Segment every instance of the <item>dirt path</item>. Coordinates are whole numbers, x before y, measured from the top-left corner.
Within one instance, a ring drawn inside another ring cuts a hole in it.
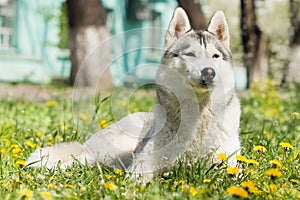
[[[48,86],[31,85],[27,84],[19,84],[15,85],[3,83],[0,83],[0,99],[11,98],[15,100],[19,100],[38,101],[43,101],[52,100],[56,97],[60,96],[61,97],[72,98],[72,94],[73,90],[72,88],[61,88],[63,89],[52,88]]]

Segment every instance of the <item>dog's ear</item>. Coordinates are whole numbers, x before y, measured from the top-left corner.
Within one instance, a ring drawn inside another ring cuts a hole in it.
[[[188,17],[186,13],[182,8],[178,7],[174,12],[167,31],[165,37],[165,47],[169,46],[171,44],[177,40],[180,36],[191,29],[191,26]]]
[[[223,11],[219,10],[215,12],[215,13],[211,19],[211,20],[208,27],[208,31],[212,33],[217,36],[218,39],[222,42],[225,47],[225,48],[230,49],[230,39],[228,23],[227,22],[226,17]]]

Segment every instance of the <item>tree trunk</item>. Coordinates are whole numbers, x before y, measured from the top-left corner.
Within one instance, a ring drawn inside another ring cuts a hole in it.
[[[262,78],[266,78],[267,74],[267,36],[261,31],[257,25],[256,18],[254,0],[241,0],[241,25],[242,41],[244,54],[243,61],[245,66],[247,70],[247,88],[249,88],[252,82],[257,79]]]
[[[206,25],[206,21],[203,13],[201,7],[200,1],[198,0],[178,0],[178,5],[183,8],[186,12],[189,18],[192,28],[198,30],[203,30],[207,28]]]
[[[111,88],[112,86],[111,78],[108,66],[110,54],[110,49],[108,43],[101,43],[109,37],[109,34],[106,28],[105,10],[100,0],[67,0],[68,15],[69,23],[70,46],[72,69],[71,67],[70,84],[77,86],[83,86],[104,89]]]
[[[290,9],[290,25],[291,23],[289,30],[289,43],[291,50],[290,56],[288,61],[287,62],[282,80],[281,85],[284,86],[291,86],[295,83],[299,84],[300,82],[300,69],[299,65],[300,61],[300,30],[299,9],[299,1],[297,0],[291,0],[289,1]]]

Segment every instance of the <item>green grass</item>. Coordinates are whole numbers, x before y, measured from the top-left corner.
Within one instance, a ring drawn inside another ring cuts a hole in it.
[[[300,148],[299,144],[300,134],[300,100],[299,95],[300,89],[289,91],[277,90],[270,81],[263,87],[259,84],[255,84],[247,96],[242,99],[241,138],[243,148],[242,153],[243,157],[239,163],[240,172],[236,173],[235,168],[229,168],[226,163],[226,159],[215,165],[206,167],[204,161],[200,160],[192,165],[179,161],[176,166],[167,173],[156,177],[148,182],[137,179],[132,179],[129,174],[108,168],[99,164],[93,167],[76,164],[66,170],[27,169],[23,167],[24,161],[34,149],[59,142],[76,140],[83,141],[95,130],[114,122],[111,107],[110,98],[102,102],[97,100],[84,106],[95,112],[87,112],[73,113],[72,108],[72,100],[58,99],[48,102],[39,102],[17,101],[10,99],[1,100],[0,105],[0,199],[236,199],[246,195],[250,199],[300,199],[300,193]],[[155,103],[155,94],[152,90],[149,96],[144,90],[140,93],[136,93],[135,97],[130,99],[128,106],[129,112],[144,111],[149,111]],[[120,109],[127,109],[126,100],[115,101],[115,106]],[[288,145],[280,142],[287,142],[294,147],[286,149],[282,145]],[[267,172],[272,168],[273,175]],[[74,122],[78,117],[79,121]],[[274,164],[270,163],[272,159]]]

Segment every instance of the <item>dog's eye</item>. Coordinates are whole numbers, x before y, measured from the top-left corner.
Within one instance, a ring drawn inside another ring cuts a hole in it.
[[[179,57],[179,54],[175,53],[171,54],[174,56],[172,57]]]
[[[186,56],[193,57],[195,57],[195,54],[192,52],[188,52],[183,54]]]
[[[221,56],[219,54],[215,54],[211,57],[214,58],[219,58]]]

